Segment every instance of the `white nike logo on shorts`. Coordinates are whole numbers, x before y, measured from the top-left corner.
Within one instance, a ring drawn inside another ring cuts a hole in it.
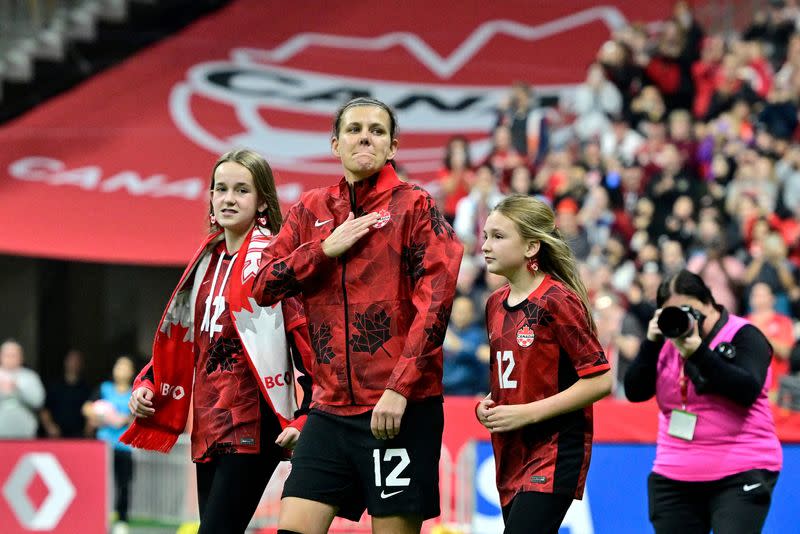
[[[761,483],[758,483],[754,484],[746,484],[742,487],[744,492],[748,492],[761,486]]]
[[[385,499],[393,496],[403,492],[405,490],[400,490],[390,493],[385,493],[385,491],[382,491],[380,495],[382,499]]]
[[[329,219],[324,221],[320,221],[318,218],[315,223],[315,227],[320,227],[327,223],[332,221],[334,219]]]

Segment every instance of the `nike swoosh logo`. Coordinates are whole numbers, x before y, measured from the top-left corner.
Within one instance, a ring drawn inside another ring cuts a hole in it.
[[[324,221],[320,221],[318,218],[315,223],[315,227],[320,227],[327,223],[332,221],[334,219],[329,219]]]
[[[403,492],[405,490],[400,490],[390,493],[385,493],[385,491],[382,491],[380,495],[382,499],[385,499],[393,496]]]
[[[754,484],[749,484],[751,485],[746,484],[743,486],[743,490],[744,492],[748,492],[761,486],[761,483],[758,483]]]

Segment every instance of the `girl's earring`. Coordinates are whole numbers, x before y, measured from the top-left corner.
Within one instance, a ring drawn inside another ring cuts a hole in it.
[[[210,212],[209,217],[210,223],[212,226],[216,224],[216,218],[214,214]]]
[[[258,225],[262,227],[266,227],[267,223],[267,219],[265,215],[266,214],[260,213],[258,216],[256,220]]]
[[[539,268],[538,261],[536,257],[532,257],[528,259],[527,263],[527,267],[530,272],[535,273],[537,272]]]

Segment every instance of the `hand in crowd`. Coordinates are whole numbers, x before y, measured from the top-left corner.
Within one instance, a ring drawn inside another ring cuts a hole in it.
[[[371,213],[355,218],[353,213],[351,212],[346,220],[333,231],[322,243],[323,252],[330,258],[335,258],[340,256],[346,252],[360,239],[369,233],[371,227],[378,221],[379,215],[376,213]]]
[[[134,390],[129,401],[129,409],[134,417],[146,418],[151,416],[156,412],[152,401],[154,394],[152,390],[143,386]]]

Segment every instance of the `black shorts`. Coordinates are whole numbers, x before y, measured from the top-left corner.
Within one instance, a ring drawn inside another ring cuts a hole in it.
[[[653,472],[648,476],[648,498],[650,520],[656,533],[667,533],[678,532],[685,534],[706,533],[710,531],[724,533],[760,533],[769,511],[772,493],[780,473],[763,469],[753,469],[716,480],[700,482],[688,482],[673,480]]]
[[[392,440],[378,440],[371,434],[370,425],[372,412],[347,417],[332,415],[316,410],[310,412],[291,460],[292,468],[283,490],[283,497],[296,497],[324,503],[338,508],[337,515],[353,521],[358,521],[366,508],[371,516],[419,516],[425,520],[440,515],[439,478],[439,466],[443,429],[443,407],[441,397],[414,403],[409,403],[402,419],[400,433]]]

